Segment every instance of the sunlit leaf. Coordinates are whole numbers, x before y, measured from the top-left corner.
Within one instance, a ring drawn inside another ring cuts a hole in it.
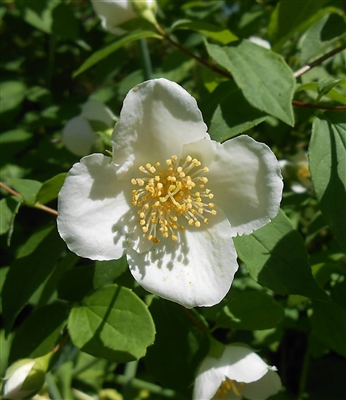
[[[36,200],[37,193],[38,193],[42,185],[42,183],[34,180],[12,178],[9,182],[13,189],[14,189],[22,196],[24,201],[27,205],[32,206],[35,204]]]
[[[228,82],[220,85],[210,97],[216,99],[219,103],[213,115],[209,129],[209,132],[213,140],[222,142],[235,136],[257,125],[265,120],[267,116],[260,111],[249,104],[244,97],[241,90],[232,82]]]
[[[144,356],[146,352],[146,348],[154,343],[155,329],[154,324],[150,314],[145,304],[129,289],[115,285],[111,285],[102,287],[89,296],[85,297],[81,305],[74,307],[71,312],[68,325],[71,338],[74,344],[83,351],[89,354],[116,362],[126,362],[138,359]]]
[[[227,44],[238,39],[238,37],[228,30],[223,27],[200,21],[181,20],[174,23],[171,28],[172,31],[184,29],[186,30],[190,30],[198,32],[215,40],[223,44]]]
[[[60,190],[64,182],[66,175],[66,173],[61,173],[44,182],[38,192],[35,200],[41,204],[45,204],[57,198]]]
[[[292,71],[281,56],[269,50],[255,44],[247,40],[241,40],[226,46],[222,46],[207,44],[207,50],[210,56],[218,62],[224,68],[231,73],[236,83],[241,90],[247,101],[253,106],[261,111],[273,116],[292,126],[294,125],[294,119],[291,101],[293,96],[295,85],[295,81]]]

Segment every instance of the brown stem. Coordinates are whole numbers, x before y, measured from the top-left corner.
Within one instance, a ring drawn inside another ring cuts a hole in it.
[[[55,210],[49,207],[43,205],[37,202],[37,203],[34,204],[34,207],[42,210],[52,214],[56,216],[58,215],[58,212]],[[2,188],[11,194],[21,199],[23,199],[22,195],[6,185],[4,183],[0,182],[0,187]]]
[[[301,102],[296,100],[292,100],[292,104],[299,107],[309,108],[320,109],[330,110],[339,111],[346,111],[346,106],[326,106],[315,104]]]
[[[346,44],[345,44],[336,48],[317,59],[310,64],[307,65],[303,67],[294,73],[294,77],[297,78],[299,77],[314,67],[320,64],[327,59],[340,52],[345,49],[346,49]]]
[[[56,353],[63,345],[65,343],[69,336],[69,335],[68,331],[63,337],[59,343],[53,348],[52,353]]]
[[[155,26],[157,30],[167,41],[180,50],[196,60],[201,64],[215,72],[229,79],[233,80],[233,78],[231,74],[224,70],[219,68],[196,55],[187,49],[179,43],[170,38],[170,36],[157,24]]]
[[[192,314],[189,310],[182,306],[181,307],[185,313],[188,317],[198,329],[202,332],[206,334],[208,334],[208,332],[206,328],[199,323],[199,322]]]

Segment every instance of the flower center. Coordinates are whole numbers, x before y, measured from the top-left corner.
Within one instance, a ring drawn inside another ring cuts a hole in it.
[[[310,177],[310,172],[307,164],[302,164],[304,165],[300,165],[297,172],[298,179],[301,181],[303,181],[308,178]]]
[[[226,378],[223,382],[222,382],[215,395],[216,398],[221,399],[226,399],[227,395],[230,391],[233,391],[235,395],[240,397],[241,395],[242,390],[245,384],[243,382],[239,382],[232,380],[227,377]]]
[[[171,237],[175,242],[178,238],[177,233],[185,230],[184,224],[185,220],[189,226],[194,226],[198,228],[205,224],[209,223],[207,216],[215,216],[214,203],[209,202],[214,196],[209,189],[204,186],[208,183],[208,179],[204,175],[210,171],[207,167],[201,167],[201,162],[195,158],[187,156],[184,162],[180,166],[177,155],[173,155],[169,160],[168,158],[164,169],[158,161],[153,165],[148,163],[144,166],[140,166],[139,170],[144,176],[140,178],[132,178],[131,183],[139,188],[132,190],[132,204],[139,207],[138,213],[140,218],[139,222],[148,240],[158,243],[160,239],[156,236],[160,233],[165,238]]]

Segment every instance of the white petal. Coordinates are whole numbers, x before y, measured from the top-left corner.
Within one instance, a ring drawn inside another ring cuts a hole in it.
[[[267,373],[268,367],[266,363],[252,350],[246,347],[235,345],[227,346],[220,359],[218,359],[218,364],[217,368],[221,370],[228,378],[241,382],[247,383],[259,380],[262,377]]]
[[[283,184],[278,161],[268,146],[262,143],[257,142],[245,134],[221,144],[214,142],[216,156],[214,162],[209,166],[208,185],[214,195],[213,202],[223,209],[232,226],[232,235],[249,234],[255,230],[261,228],[277,215],[282,195]]]
[[[5,398],[12,399],[16,399],[23,398],[27,396],[34,391],[31,390],[27,391],[22,391],[21,389],[28,375],[35,364],[35,360],[26,363],[17,368],[11,375],[8,380],[5,380],[3,391]]]
[[[92,4],[95,11],[98,15],[101,20],[102,25],[104,29],[116,35],[120,35],[126,32],[122,29],[116,27],[121,24],[136,17],[136,15],[132,8],[130,0],[92,0]]]
[[[268,41],[256,36],[250,36],[249,39],[249,41],[267,49],[271,49],[271,46],[269,42]]]
[[[229,289],[238,266],[236,259],[237,257],[230,234],[230,226],[222,211],[218,209],[218,213],[207,228],[192,228],[182,232],[177,242],[173,242],[170,238],[162,239],[160,243],[152,247],[151,252],[139,254],[129,248],[128,253],[128,260],[131,272],[135,279],[147,290],[164,298],[181,304],[188,308],[199,306],[212,306],[220,302],[224,297]]]
[[[107,260],[120,258],[124,254],[125,238],[132,215],[125,196],[131,192],[131,186],[126,182],[119,182],[116,177],[114,165],[109,163],[111,159],[100,154],[94,154],[84,158],[72,167],[59,194],[59,204],[58,229],[61,236],[65,241],[70,250],[81,256],[95,260]]]
[[[273,395],[279,392],[281,388],[281,380],[278,374],[273,371],[269,370],[262,378],[255,382],[250,383],[244,386],[242,393],[247,399],[252,400],[264,400]]]
[[[202,363],[198,371],[194,386],[193,396],[193,400],[208,400],[212,399],[225,377],[222,372],[214,368],[215,363],[216,359],[211,357],[207,357]]]
[[[111,110],[102,103],[95,100],[88,100],[82,107],[82,116],[89,120],[94,120],[104,122],[110,128],[114,126],[115,117]]]
[[[153,164],[157,161],[162,162],[174,155],[181,156],[182,145],[205,138],[210,139],[195,99],[176,83],[163,79],[155,79],[143,83],[132,89],[125,98],[119,121],[116,125],[113,134],[114,163],[118,166],[117,175],[123,179],[133,165],[138,166],[149,162]]]
[[[63,130],[62,141],[68,150],[77,155],[82,156],[89,154],[93,145],[97,139],[97,137],[94,133],[89,123],[85,118],[81,116],[77,116],[68,121]]]

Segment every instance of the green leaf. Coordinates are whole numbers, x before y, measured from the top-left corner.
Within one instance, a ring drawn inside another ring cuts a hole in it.
[[[104,285],[113,281],[125,271],[126,271],[128,267],[125,256],[117,260],[105,261],[96,261],[94,265],[83,266],[75,268],[64,273],[59,283],[58,290],[59,298],[67,300],[71,302],[80,301],[94,289],[104,286]]]
[[[318,94],[322,96],[326,94],[332,89],[336,86],[342,83],[344,83],[345,85],[346,79],[337,79],[326,77],[323,78],[321,78],[318,83]]]
[[[0,83],[0,114],[10,111],[14,109],[20,105],[24,100],[27,89],[25,84],[19,81],[5,81]]]
[[[198,319],[198,314],[191,310],[186,311],[184,308],[174,303],[161,299],[154,299],[150,307],[157,329],[156,339],[154,345],[149,348],[147,356],[145,358],[145,362],[152,375],[165,386],[182,391],[186,391],[193,381],[196,375],[197,369],[202,361],[206,356],[209,348],[209,342],[206,335],[200,329],[197,325],[202,324]],[[191,398],[191,395],[186,397]]]
[[[20,249],[16,258],[7,275],[2,294],[3,306],[3,314],[5,322],[5,329],[8,334],[16,317],[21,310],[38,287],[43,283],[55,266],[56,262],[65,246],[58,234],[55,225],[50,225],[40,229],[29,238]]]
[[[9,364],[21,358],[34,358],[42,356],[53,350],[61,336],[61,330],[67,321],[69,308],[66,304],[60,303],[54,303],[38,309],[28,317],[15,333],[12,345],[9,360]]]
[[[346,220],[344,217],[346,214],[346,121],[344,113],[328,112],[316,119],[313,124],[313,132],[309,148],[309,162],[312,180],[315,191],[320,204],[321,211],[332,230],[341,247],[346,251]]]
[[[324,96],[340,103],[344,105],[346,105],[346,97],[340,92],[334,88],[332,88],[329,92],[325,93]],[[312,91],[316,93],[318,93],[318,83],[316,82],[310,82],[301,85],[297,87],[295,91],[296,93],[300,91]],[[341,80],[341,84],[342,82],[344,80]]]
[[[123,36],[118,40],[97,51],[85,61],[82,65],[73,75],[73,78],[80,74],[112,53],[123,46],[134,41],[141,39],[147,38],[151,38],[162,39],[162,36],[150,31],[135,31]]]
[[[101,357],[119,363],[131,361],[143,357],[146,352],[146,348],[154,342],[155,330],[154,324],[150,314],[145,304],[129,289],[115,285],[111,285],[102,287],[89,296],[85,297],[81,305],[73,308],[70,315],[68,325],[71,339],[75,345],[83,351],[96,357]]]
[[[271,16],[271,17],[268,29],[268,34],[271,41],[274,45],[274,49],[279,49],[287,40],[291,39],[294,33],[308,28],[318,17],[317,13],[329,0],[305,0],[301,2],[289,0],[280,0],[277,4]]]
[[[323,343],[346,358],[346,311],[338,303],[332,302],[313,302],[313,313],[310,318],[312,327],[312,333]]]
[[[38,192],[35,200],[41,204],[45,204],[57,198],[61,188],[65,180],[65,178],[67,174],[65,173],[61,173],[44,182]]]
[[[22,196],[25,203],[29,206],[34,206],[36,199],[37,194],[39,191],[42,185],[42,183],[34,180],[24,179],[13,178],[9,180],[9,183],[12,187],[14,189]]]
[[[281,305],[276,302],[272,297],[261,291],[249,291],[239,292],[233,289],[227,297],[227,304],[222,311],[216,322],[217,327],[231,328],[246,330],[263,330],[275,327],[284,317],[284,311]]]
[[[301,58],[300,62],[301,66],[305,65],[310,60],[314,60],[328,50],[332,44],[336,46],[339,42],[341,37],[345,40],[346,36],[345,31],[345,21],[343,16],[333,13],[328,13],[312,25],[302,39],[301,46]]]
[[[232,82],[226,82],[219,85],[215,90],[211,97],[221,99],[213,115],[209,129],[209,132],[212,138],[217,141],[222,142],[235,136],[257,125],[265,120],[267,116],[257,109],[251,106],[244,97],[240,89]]]
[[[261,111],[273,116],[292,126],[294,125],[294,116],[291,102],[293,97],[295,82],[292,71],[281,56],[273,52],[255,44],[247,40],[242,40],[227,46],[219,46],[206,43],[208,53],[214,59],[223,67],[231,73],[236,83],[242,91],[245,98],[250,104]]]
[[[17,212],[20,205],[20,202],[19,202],[17,197],[13,196],[9,197],[8,197],[1,199],[0,204],[0,235],[4,234],[10,230],[13,224],[15,215]]]
[[[186,29],[184,30],[192,30],[200,33],[205,36],[207,36],[223,44],[227,44],[233,41],[238,40],[238,37],[228,30],[221,26],[217,26],[209,23],[200,21],[181,20],[177,21],[171,26],[171,31]]]
[[[239,236],[234,238],[236,249],[239,256],[246,266],[252,278],[260,284],[269,288],[282,295],[293,294],[297,294],[319,300],[328,300],[328,296],[313,278],[309,264],[304,242],[301,236],[294,230],[290,221],[280,209],[279,214],[267,225],[250,235]]]

